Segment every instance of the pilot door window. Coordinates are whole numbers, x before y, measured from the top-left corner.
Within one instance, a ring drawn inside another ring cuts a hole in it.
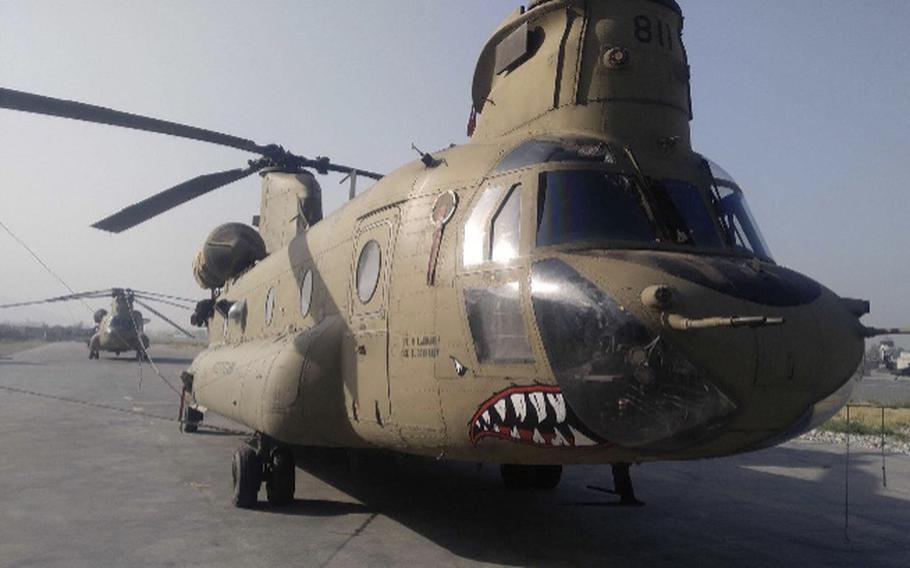
[[[466,268],[480,265],[488,262],[505,263],[519,257],[521,214],[521,187],[519,183],[511,187],[503,186],[485,188],[477,200],[465,225],[463,244],[463,264]]]

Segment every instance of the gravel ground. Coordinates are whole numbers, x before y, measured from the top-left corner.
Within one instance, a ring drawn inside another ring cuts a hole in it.
[[[846,445],[846,434],[826,431],[812,430],[796,439],[802,442]],[[874,435],[866,435],[850,434],[850,441],[851,447],[858,448],[881,450],[881,437]],[[910,442],[901,441],[892,436],[885,436],[885,452],[891,454],[910,455]]]

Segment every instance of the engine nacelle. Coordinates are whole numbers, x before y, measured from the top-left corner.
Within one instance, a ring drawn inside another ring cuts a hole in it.
[[[228,223],[219,226],[213,230],[196,256],[193,263],[193,270],[196,281],[203,288],[210,289],[222,287],[226,281],[236,276],[253,264],[266,256],[266,246],[260,234],[252,227],[239,223]]]

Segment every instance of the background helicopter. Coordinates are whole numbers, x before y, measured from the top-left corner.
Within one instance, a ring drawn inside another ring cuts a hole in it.
[[[542,164],[561,161],[550,156],[564,156],[565,166],[583,163],[607,172],[609,156],[618,168],[612,172],[629,179],[627,189],[647,193],[653,188],[644,174],[665,175],[674,170],[670,155],[693,157],[688,153],[688,116],[684,119],[671,111],[647,113],[644,118],[635,111],[610,117],[615,123],[570,119],[601,118],[597,114],[605,109],[599,104],[588,105],[594,116],[583,117],[583,104],[573,104],[569,95],[564,106],[545,110],[552,123],[538,125],[536,133],[519,128],[502,136],[502,125],[515,126],[512,109],[524,120],[525,105],[542,102],[510,99],[509,89],[536,84],[514,78],[547,78],[544,71],[528,76],[543,52],[555,55],[550,61],[561,61],[558,55],[576,51],[555,50],[551,42],[560,36],[578,42],[572,28],[562,25],[565,33],[548,33],[559,30],[556,8],[567,8],[574,22],[601,23],[603,6],[595,6],[595,13],[575,19],[574,2],[535,3],[526,20],[520,11],[493,36],[478,66],[478,79],[475,83],[475,110],[481,113],[482,134],[469,149],[453,149],[404,167],[337,215],[323,221],[316,215],[318,195],[301,166],[318,170],[327,163],[288,155],[276,148],[248,144],[242,139],[229,145],[261,152],[266,158],[245,169],[199,178],[168,193],[167,200],[183,201],[257,169],[267,172],[260,231],[270,255],[257,260],[255,254],[229,272],[221,284],[212,279],[219,293],[209,304],[201,304],[196,319],[222,332],[213,340],[213,347],[194,364],[192,381],[187,381],[201,401],[266,433],[258,452],[240,451],[235,459],[239,503],[249,503],[251,487],[257,488],[264,472],[271,498],[286,495],[287,453],[280,446],[315,442],[342,445],[371,444],[421,453],[448,451],[448,455],[535,464],[541,461],[572,463],[573,460],[624,461],[637,457],[642,459],[679,458],[742,450],[769,441],[771,434],[788,432],[783,423],[797,424],[794,412],[813,408],[812,399],[821,400],[830,385],[808,384],[808,369],[819,360],[797,361],[786,352],[787,340],[815,330],[804,320],[793,333],[762,336],[750,329],[804,316],[794,306],[755,302],[745,306],[751,314],[716,319],[684,317],[668,309],[674,306],[675,292],[640,285],[668,279],[696,299],[681,306],[702,315],[713,316],[706,308],[742,308],[744,304],[727,298],[699,295],[705,292],[692,284],[692,278],[664,269],[635,266],[633,262],[609,259],[618,275],[629,275],[620,307],[635,311],[635,316],[646,320],[655,330],[667,325],[666,335],[695,352],[700,346],[716,344],[701,351],[698,364],[725,350],[729,358],[722,363],[728,367],[712,369],[712,375],[759,374],[741,370],[736,364],[759,358],[748,342],[761,344],[768,350],[761,355],[770,384],[764,386],[765,404],[751,409],[753,424],[740,420],[739,431],[728,424],[722,425],[732,436],[715,448],[698,447],[699,440],[683,452],[677,448],[647,448],[640,440],[627,440],[610,450],[603,447],[585,453],[565,452],[556,456],[528,449],[526,452],[507,445],[526,442],[541,445],[539,438],[551,446],[567,447],[569,436],[573,442],[595,441],[573,419],[570,422],[565,400],[550,374],[557,369],[543,335],[551,327],[536,321],[538,307],[520,284],[528,274],[522,260],[546,262],[546,254],[535,250],[534,241],[527,240],[536,228],[528,205],[517,208],[525,240],[518,240],[519,255],[507,259],[505,270],[490,266],[504,257],[488,258],[485,245],[491,245],[493,230],[481,236],[477,264],[457,262],[471,235],[466,211],[478,211],[481,196],[491,193],[480,189],[485,180],[515,181],[536,195],[539,189],[533,174],[548,173]],[[516,342],[513,350],[524,356],[530,349],[535,363],[528,365],[528,358],[485,367],[483,350],[472,344],[484,327],[475,328],[463,302],[474,290],[505,288],[500,295],[504,300],[488,313],[510,313],[513,332],[523,321],[524,331],[507,335]],[[679,21],[673,2],[638,3],[647,14],[629,14],[622,11],[633,4],[624,2],[616,18],[636,23],[636,30],[622,39],[635,47],[630,49],[633,60],[666,62],[646,49],[676,45],[675,57],[680,56],[681,46],[675,37],[655,34],[655,28],[664,33],[666,27],[654,23]],[[841,302],[825,291],[824,306],[814,306],[823,315],[832,317],[824,320],[836,331],[831,343],[846,346],[840,359],[830,365],[841,371],[849,366],[860,333],[856,320],[864,308],[849,302]],[[307,375],[305,383],[282,383],[282,377],[299,375],[300,361],[285,361],[296,352],[313,354],[306,364],[331,369],[340,365],[344,391],[331,390],[340,385],[320,382],[321,376]],[[763,416],[755,409],[771,412],[771,397],[779,379],[798,377],[805,390],[775,417]],[[748,260],[736,265],[754,280],[738,281],[738,285],[760,281],[760,273],[789,282],[752,242],[754,256],[739,250]],[[551,136],[550,145],[539,149],[534,161],[496,170],[500,158],[533,141],[530,134]],[[116,230],[163,210],[160,198],[98,225]],[[687,73],[675,73],[681,66],[671,67],[675,88],[653,78],[657,91],[667,87],[667,98],[679,99],[665,106],[679,112],[682,82],[687,87]],[[682,333],[712,327],[744,327],[737,332],[743,342],[724,349],[722,341],[729,338],[712,336],[708,330],[700,337]],[[289,205],[276,208],[284,219],[267,213],[275,195],[270,188],[280,181],[296,188]],[[492,208],[478,218],[481,230],[498,218],[516,186],[509,186],[509,194],[491,198]],[[325,403],[326,410],[344,408],[345,414],[328,415],[328,421],[306,416],[303,405]],[[9,107],[34,111],[42,105],[61,108],[53,100],[32,98],[19,93],[13,99],[26,102]],[[627,353],[629,362],[652,363],[653,339]],[[229,388],[243,387],[242,396],[226,390],[230,381],[206,385],[206,375],[218,370],[237,380]],[[276,363],[266,386],[253,381],[257,364]],[[557,134],[592,135],[594,143],[579,143],[570,139],[568,144],[553,146]],[[324,337],[329,348],[324,351],[341,350],[339,361],[315,358],[321,350],[312,346]],[[714,185],[733,191],[726,195],[739,195],[737,186],[729,177],[710,173]],[[556,421],[540,428],[518,428],[530,415],[538,420],[545,413]],[[119,114],[115,123],[105,109],[86,109],[95,116],[91,120],[128,126]],[[415,270],[426,270],[426,289],[409,289]],[[621,50],[603,60],[618,69],[628,61]],[[750,402],[751,394],[745,388],[729,401],[738,407]],[[396,377],[429,378],[426,384],[412,384],[412,393]],[[301,334],[291,343],[275,344],[276,336],[286,340],[288,327],[292,333],[315,330]],[[467,444],[454,425],[467,423],[471,444]],[[516,380],[519,384],[508,387],[527,390],[497,390],[494,385]],[[701,161],[689,162],[685,175],[691,179]],[[519,302],[510,301],[511,284],[518,282]],[[676,245],[684,245],[685,233],[668,234]],[[668,134],[657,141],[645,136],[664,129]],[[627,74],[629,88],[640,87],[634,73]],[[500,90],[489,105],[484,97],[491,94],[493,83]],[[590,58],[575,73],[590,72],[593,66]],[[598,273],[593,258],[581,272]],[[570,82],[580,78],[577,74],[558,75]],[[75,117],[64,109],[46,113]],[[393,376],[382,376],[382,368],[393,367]],[[198,263],[197,276],[205,271],[206,262]],[[264,401],[277,404],[263,412]],[[287,226],[287,214],[293,213],[293,225]],[[244,241],[241,229],[236,232],[237,242]],[[413,331],[396,325],[413,323]],[[426,321],[431,314],[442,323]],[[636,301],[636,293],[651,290]],[[552,469],[523,471],[548,472],[552,479]],[[633,125],[651,133],[632,131]],[[592,302],[596,306],[612,305],[608,302]],[[648,379],[650,375],[644,370],[638,377]],[[756,234],[746,231],[750,243]],[[602,277],[594,288],[605,286]],[[211,132],[197,135],[212,139]],[[634,152],[625,152],[626,141]],[[266,344],[278,351],[266,352]],[[856,337],[843,330],[854,329]],[[283,433],[282,427],[297,430]],[[647,27],[638,16],[647,18]],[[538,27],[547,33],[535,34]],[[301,387],[309,390],[298,396]],[[381,280],[383,288],[374,287]]]
[[[91,300],[110,297],[111,303],[110,310],[98,309],[93,312],[94,329],[91,337],[88,341],[89,359],[99,359],[101,351],[113,353],[118,356],[123,352],[135,351],[137,359],[147,360],[146,350],[150,344],[148,336],[144,332],[144,325],[150,321],[144,318],[142,312],[134,309],[134,305],[140,305],[189,338],[195,338],[192,334],[151,306],[146,302],[155,302],[186,310],[190,310],[195,301],[170,295],[120,288],[106,289],[72,294],[39,300],[0,305],[0,309],[23,307],[62,302]]]

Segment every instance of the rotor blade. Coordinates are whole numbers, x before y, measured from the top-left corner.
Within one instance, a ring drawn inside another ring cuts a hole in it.
[[[104,298],[109,296],[111,290],[107,290],[93,291],[67,295],[32,301],[6,304],[0,305],[0,308],[11,308],[50,303],[70,301],[84,299]]]
[[[195,339],[195,337],[187,331],[177,324],[147,304],[137,299],[136,298],[135,302],[147,309],[154,314],[190,338]]]
[[[358,176],[370,178],[376,180],[383,178],[383,174],[378,173],[366,170],[362,170],[348,166],[330,163],[319,163],[317,161],[316,165],[311,165],[315,170],[323,169],[326,171],[332,171],[342,173],[351,174],[352,172],[356,172]]]
[[[0,107],[13,110],[123,127],[212,143],[260,154],[266,151],[266,147],[257,144],[250,140],[221,133],[103,107],[79,102],[37,95],[0,87]]]
[[[156,194],[144,200],[129,206],[118,212],[93,224],[92,227],[114,233],[119,233],[186,202],[223,186],[244,178],[257,171],[259,167],[250,167],[199,176]]]
[[[196,304],[197,300],[193,299],[185,298],[177,296],[153,292],[138,290],[134,290],[134,292],[145,296],[149,296],[148,300],[149,299],[154,299],[155,297],[184,302],[192,304]]]
[[[143,299],[147,301],[157,302],[181,309],[189,311],[193,310],[193,308],[189,306],[172,301],[159,298],[151,297],[147,296],[143,294],[134,293],[134,298],[139,298]]]

